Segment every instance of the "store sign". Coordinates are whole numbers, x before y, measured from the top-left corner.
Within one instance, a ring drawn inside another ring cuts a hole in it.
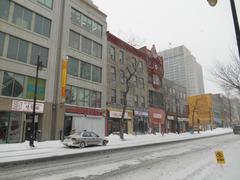
[[[174,116],[167,116],[167,119],[170,120],[174,120]]]
[[[23,101],[13,100],[12,102],[12,106],[11,110],[13,111],[28,112],[33,112],[33,102]],[[42,103],[36,103],[35,109],[36,113],[43,113],[44,109],[44,104]]]
[[[110,117],[113,118],[121,118],[122,116],[122,112],[116,111],[110,111]],[[128,114],[129,113],[125,112],[124,117],[124,119],[128,119]]]
[[[188,119],[186,118],[178,118],[178,121],[188,121]]]
[[[148,112],[140,111],[134,111],[134,114],[137,116],[143,116],[148,117]]]
[[[162,116],[160,115],[162,114],[154,113],[153,114],[153,118],[161,119]]]

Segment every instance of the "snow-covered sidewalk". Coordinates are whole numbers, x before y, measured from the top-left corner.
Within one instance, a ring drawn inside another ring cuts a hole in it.
[[[32,148],[29,147],[29,142],[20,143],[12,144],[0,144],[0,163],[12,162],[28,160],[44,158],[51,157],[62,156],[72,154],[76,154],[89,152],[93,152],[105,150],[115,149],[134,146],[139,146],[147,144],[161,143],[174,141],[178,141],[203,137],[218,135],[232,132],[232,129],[226,129],[218,128],[211,131],[206,131],[199,134],[195,132],[194,134],[186,133],[177,134],[169,133],[163,136],[160,134],[152,135],[154,134],[140,135],[125,135],[125,140],[123,141],[120,140],[119,136],[115,135],[111,135],[108,137],[109,143],[107,146],[102,146],[88,147],[83,149],[77,148],[73,148],[71,149],[64,146],[61,141],[55,141],[35,142],[36,147]]]

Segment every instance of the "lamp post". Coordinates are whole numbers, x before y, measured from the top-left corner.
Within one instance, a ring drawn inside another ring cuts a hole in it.
[[[38,56],[37,59],[37,66],[35,80],[34,96],[33,108],[32,121],[31,129],[30,138],[30,139],[29,143],[30,147],[34,147],[35,131],[35,122],[36,106],[37,91],[38,83],[38,72],[42,66],[42,62],[40,60],[40,56]]]
[[[238,50],[239,56],[240,59],[240,31],[239,26],[238,19],[236,11],[235,1],[234,0],[230,0],[231,8],[232,12],[233,20],[235,31],[237,43]],[[217,0],[207,0],[208,2],[211,6],[215,6],[217,4]]]

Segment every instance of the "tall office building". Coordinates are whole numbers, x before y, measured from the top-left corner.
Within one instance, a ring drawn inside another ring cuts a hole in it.
[[[106,77],[106,55],[107,47],[106,28],[107,30],[106,16],[89,0],[0,0],[0,143],[10,143],[21,142],[28,138],[30,132],[32,119],[32,111],[37,61],[39,55],[43,67],[39,72],[39,76],[37,92],[37,99],[38,103],[36,109],[35,130],[39,130],[39,134],[40,140],[56,139],[64,133],[69,133],[69,129],[76,129],[90,127],[101,127],[104,133],[105,121],[102,109],[105,105],[106,99],[106,85],[104,80]],[[66,92],[66,101],[62,102],[61,91],[62,60],[65,55],[69,56],[68,65],[68,70]]]
[[[188,96],[193,95],[203,94],[204,92],[204,86],[202,69],[201,65],[197,62],[195,58],[191,53],[184,45],[177,47],[165,50],[159,53],[162,57],[163,55],[164,63],[164,77],[168,79],[174,81],[183,86],[187,88],[187,94]]]

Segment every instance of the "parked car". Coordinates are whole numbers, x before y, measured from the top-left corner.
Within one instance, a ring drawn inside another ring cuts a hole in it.
[[[235,125],[233,128],[233,133],[236,134],[240,134],[240,125]]]
[[[96,133],[88,131],[83,131],[81,132],[77,132],[71,135],[65,137],[64,141],[63,142],[64,145],[70,147],[78,147],[83,148],[90,145],[107,145],[108,141],[107,139],[103,138],[102,138],[98,135]]]

